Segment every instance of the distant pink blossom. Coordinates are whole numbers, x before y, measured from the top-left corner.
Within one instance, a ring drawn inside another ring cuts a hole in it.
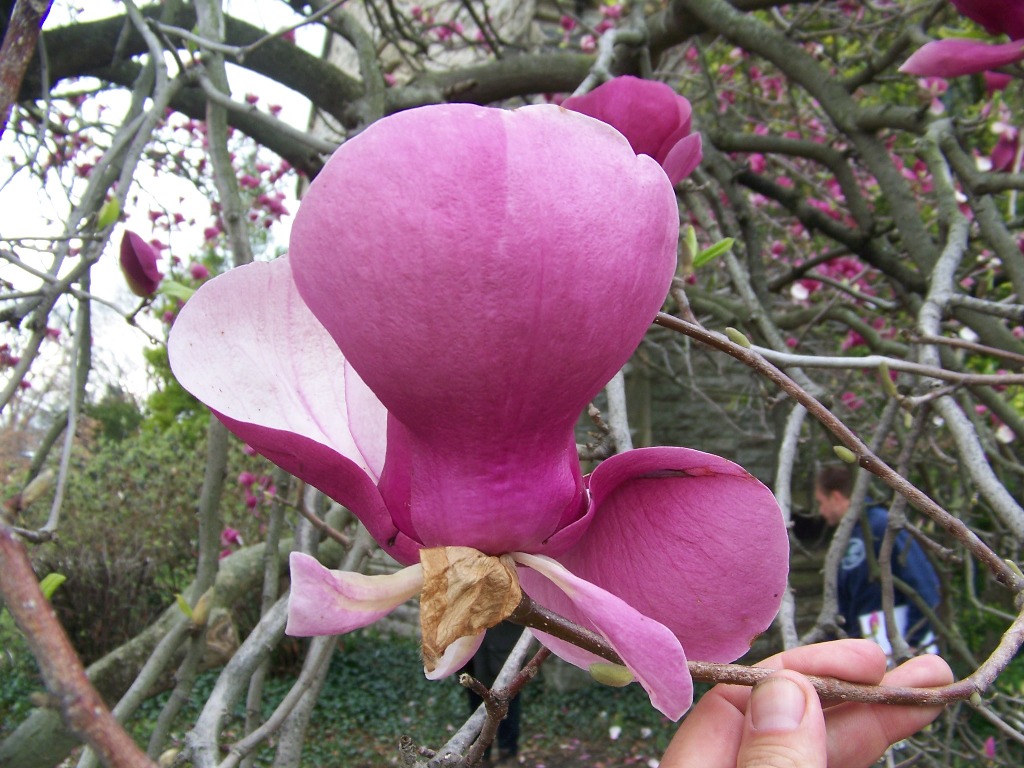
[[[856,410],[864,406],[865,402],[861,397],[854,393],[849,391],[841,393],[840,400],[845,406],[852,410]]]
[[[986,758],[990,759],[995,759],[996,755],[996,742],[993,736],[986,737],[984,744],[984,753]]]
[[[195,262],[190,265],[189,270],[191,276],[194,280],[199,281],[206,280],[209,276],[209,270],[206,266],[199,262]]]
[[[240,532],[236,529],[231,527],[225,527],[220,534],[220,545],[225,547],[234,545],[235,546],[243,544]]]

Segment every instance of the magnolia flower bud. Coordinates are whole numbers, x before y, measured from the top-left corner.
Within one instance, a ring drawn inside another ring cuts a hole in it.
[[[132,292],[141,297],[149,297],[155,293],[163,277],[157,268],[158,255],[154,248],[144,241],[142,237],[127,230],[122,238],[120,249],[120,264],[128,285]]]

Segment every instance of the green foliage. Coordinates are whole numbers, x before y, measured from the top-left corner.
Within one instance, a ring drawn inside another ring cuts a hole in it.
[[[108,387],[107,392],[98,402],[87,404],[84,409],[85,414],[98,423],[101,437],[107,440],[119,442],[136,433],[143,421],[143,415],[137,403],[123,391],[115,387]]]
[[[321,697],[312,717],[302,764],[316,766],[387,764],[395,755],[399,737],[408,735],[416,744],[435,748],[463,722],[469,711],[465,692],[454,677],[440,682],[431,682],[422,677],[418,643],[407,639],[383,637],[369,629],[341,637]],[[676,727],[652,709],[645,693],[635,684],[621,690],[597,685],[564,694],[545,684],[543,675],[526,686],[523,695],[521,750],[525,754],[557,754],[580,765],[620,765],[642,755],[647,759],[661,755]],[[182,730],[194,721],[216,678],[215,672],[201,677],[190,703],[179,721]],[[268,716],[293,683],[294,673],[266,681],[263,716]],[[134,734],[141,740],[147,739],[167,694],[145,703]],[[244,703],[229,714],[225,739],[239,738],[244,720]],[[613,741],[608,733],[612,725],[622,728],[622,735]],[[270,765],[266,757],[256,765]]]
[[[197,528],[195,510],[203,480],[205,449],[201,440],[182,439],[182,429],[163,430],[142,429],[119,440],[100,437],[80,442],[73,455],[65,496],[64,511],[57,540],[34,549],[33,559],[37,574],[60,573],[68,579],[52,598],[54,606],[75,645],[87,663],[135,635],[169,605],[194,576]],[[238,530],[246,543],[259,540],[260,517],[246,507],[241,488],[228,481],[223,504],[224,523]],[[232,441],[230,459],[234,476],[243,467],[259,473],[267,468],[262,459],[245,456],[238,441]],[[33,507],[36,515],[46,514],[48,498]]]
[[[9,612],[0,609],[0,738],[7,734],[28,714],[32,707],[30,695],[42,688],[35,662],[22,635],[16,626]]]
[[[177,383],[171,371],[166,348],[160,346],[145,349],[143,353],[156,386],[147,401],[148,418],[146,423],[147,427],[160,431],[174,430],[184,441],[192,445],[197,445],[205,434],[208,421],[208,410]]]

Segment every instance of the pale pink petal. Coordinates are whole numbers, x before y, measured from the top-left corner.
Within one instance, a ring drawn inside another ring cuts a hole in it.
[[[702,156],[702,144],[700,134],[691,134],[674,145],[663,161],[663,169],[672,183],[676,184],[691,174],[701,162]]]
[[[522,548],[536,550],[553,532],[584,514],[585,502],[572,427],[580,411],[629,357],[663,301],[674,270],[678,217],[674,194],[661,168],[649,158],[636,156],[619,133],[599,122],[548,104],[511,111],[449,103],[409,110],[378,121],[340,148],[310,186],[294,222],[289,260],[300,294],[392,416],[387,461],[379,486],[403,532],[426,545],[467,545],[491,554]]]
[[[343,634],[376,622],[422,590],[423,584],[422,566],[418,564],[407,567],[393,574],[373,576],[327,569],[311,556],[294,551],[290,557],[291,582],[286,633],[292,636],[310,636]]]
[[[234,269],[205,283],[183,307],[172,329],[168,345],[169,362],[177,379],[186,389],[209,406],[234,433],[273,462],[350,508],[384,547],[403,563],[419,560],[414,543],[398,533],[373,482],[383,463],[387,415],[382,405],[347,364],[336,345],[298,297],[286,258],[267,263],[256,263]]]
[[[945,77],[949,78],[998,68],[1024,59],[1024,40],[992,45],[974,40],[957,38],[933,41],[926,44],[913,53],[900,68],[901,72],[915,75]]]
[[[782,517],[771,491],[740,467],[717,456],[682,448],[649,448],[626,452],[604,461],[590,477],[593,510],[578,526],[588,526],[585,535],[557,559],[574,573],[621,597],[636,609],[673,630],[691,659],[721,662],[733,661],[747,651],[756,636],[768,628],[781,602],[788,571],[788,536]],[[571,613],[572,606],[557,604],[558,595],[552,594],[552,610]]]
[[[460,637],[445,649],[434,670],[429,672],[424,667],[424,673],[427,679],[434,680],[441,679],[457,672],[467,665],[481,645],[486,631],[474,635]]]
[[[693,690],[684,652],[677,639],[668,628],[640,612],[616,596],[590,582],[575,575],[557,562],[547,557],[513,552],[514,561],[527,568],[519,568],[523,585],[529,595],[537,600],[531,586],[545,579],[559,589],[576,610],[576,623],[601,635],[614,649],[650,696],[652,705],[672,720],[678,720],[692,704]],[[559,655],[566,650],[562,643],[550,649]],[[576,664],[579,656],[571,652],[566,660]]]

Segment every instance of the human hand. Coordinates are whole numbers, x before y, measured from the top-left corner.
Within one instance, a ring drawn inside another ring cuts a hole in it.
[[[890,745],[913,734],[936,718],[943,708],[846,702],[822,707],[817,695],[803,674],[834,677],[853,682],[874,685],[930,687],[952,683],[952,673],[944,660],[934,655],[919,656],[887,673],[885,653],[869,640],[841,640],[802,647],[772,657],[757,665],[781,670],[752,687],[719,684],[703,697],[682,723],[660,764],[662,768],[861,768],[873,765]]]

